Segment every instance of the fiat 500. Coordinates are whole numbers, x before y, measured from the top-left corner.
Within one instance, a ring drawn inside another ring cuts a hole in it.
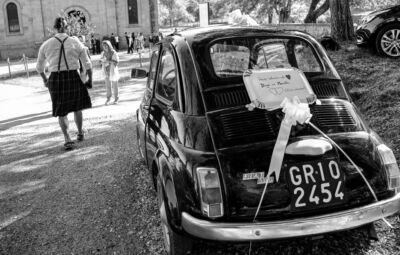
[[[169,35],[152,48],[146,88],[141,104],[137,112],[137,138],[139,150],[147,166],[157,192],[165,246],[168,254],[184,254],[191,249],[192,239],[238,242],[276,239],[315,235],[354,228],[368,224],[398,212],[400,207],[399,181],[400,177],[398,166],[393,153],[362,119],[341,79],[321,45],[310,35],[296,31],[277,31],[254,27],[217,26],[189,30]],[[273,151],[284,115],[282,109],[268,110],[257,108],[251,111],[246,106],[251,102],[244,83],[243,73],[248,70],[286,69],[301,70],[317,99],[309,105],[312,116],[309,122],[292,126],[279,177],[273,176],[266,178]],[[140,76],[141,71],[133,70],[134,76]]]

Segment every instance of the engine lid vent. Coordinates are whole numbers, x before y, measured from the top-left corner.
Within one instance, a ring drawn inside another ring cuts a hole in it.
[[[275,139],[277,135],[276,128],[278,127],[276,123],[272,120],[268,112],[261,110],[255,110],[253,111],[247,111],[236,113],[228,114],[224,114],[220,116],[221,119],[225,137],[225,139],[230,140],[239,140],[244,138],[253,137],[261,137],[268,140]]]
[[[338,81],[324,81],[326,82],[311,83],[311,86],[314,92],[317,96],[317,98],[323,99],[324,98],[340,97],[338,90],[338,86],[340,85],[340,82]]]
[[[329,103],[331,104],[316,105],[313,109],[313,114],[318,123],[318,125],[322,127],[326,127],[333,126],[333,127],[340,126],[356,126],[356,123],[353,117],[350,113],[345,104],[339,103]]]
[[[207,92],[208,95],[206,96],[208,104],[211,109],[220,109],[229,107],[249,104],[250,100],[244,85],[237,87],[212,91]],[[340,97],[340,94],[338,90],[338,81],[324,81],[326,82],[312,83],[311,85],[315,94],[316,94],[318,98],[322,99],[336,97]]]

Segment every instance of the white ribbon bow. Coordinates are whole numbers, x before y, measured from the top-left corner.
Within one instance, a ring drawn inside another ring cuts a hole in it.
[[[267,177],[267,181],[269,178],[274,172],[277,182],[279,179],[280,173],[285,152],[286,147],[289,139],[291,128],[294,125],[307,123],[311,119],[312,115],[310,111],[309,105],[305,103],[301,103],[299,98],[296,96],[291,99],[285,98],[281,104],[282,110],[285,114],[284,118],[282,121],[278,135],[277,140],[274,147],[268,172]]]

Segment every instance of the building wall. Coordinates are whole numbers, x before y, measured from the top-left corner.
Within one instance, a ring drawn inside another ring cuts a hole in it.
[[[47,28],[52,28],[54,20],[63,9],[66,13],[72,10],[79,10],[85,14],[87,22],[94,24],[96,28],[95,36],[101,39],[105,36],[111,35],[111,32],[120,36],[121,47],[125,46],[124,32],[133,33],[143,32],[146,35],[158,30],[158,14],[157,8],[151,8],[152,5],[157,6],[157,0],[151,0],[151,5],[148,0],[138,0],[138,25],[130,25],[128,21],[127,0],[0,0],[0,59],[5,59],[9,57],[12,59],[19,59],[24,54],[29,57],[36,57],[38,49],[42,43],[48,36]],[[17,3],[20,20],[21,32],[16,34],[9,34],[7,26],[5,7],[10,2]],[[150,17],[155,17],[151,23]],[[152,23],[157,24],[155,27]]]

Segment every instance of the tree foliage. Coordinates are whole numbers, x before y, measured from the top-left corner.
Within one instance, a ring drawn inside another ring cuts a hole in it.
[[[259,23],[288,22],[293,22],[316,23],[321,16],[328,16],[329,19],[330,0],[160,0],[160,12],[159,10],[160,22],[163,24],[175,25],[179,23],[198,21],[199,13],[198,4],[208,2],[210,6],[210,19],[220,19],[229,13],[238,9],[244,14],[248,14]],[[399,0],[347,0],[352,8],[367,10],[374,10],[393,5],[398,4]]]
[[[161,0],[160,3],[160,23],[164,25],[176,26],[180,23],[194,22],[195,20],[194,15],[188,11],[188,7],[195,8],[195,3],[190,2],[194,2],[190,0]]]
[[[61,10],[60,17],[64,17],[68,23],[67,34],[71,36],[77,36],[81,35],[88,38],[88,36],[94,33],[96,29],[95,25],[92,24],[86,21],[85,18],[84,14],[80,13],[75,15],[70,15]],[[47,28],[49,35],[49,37],[53,36],[56,32],[53,28]]]
[[[350,0],[350,3],[352,7],[357,8],[368,10],[373,10],[380,9],[385,7],[389,7],[400,3],[399,2],[398,0]]]

